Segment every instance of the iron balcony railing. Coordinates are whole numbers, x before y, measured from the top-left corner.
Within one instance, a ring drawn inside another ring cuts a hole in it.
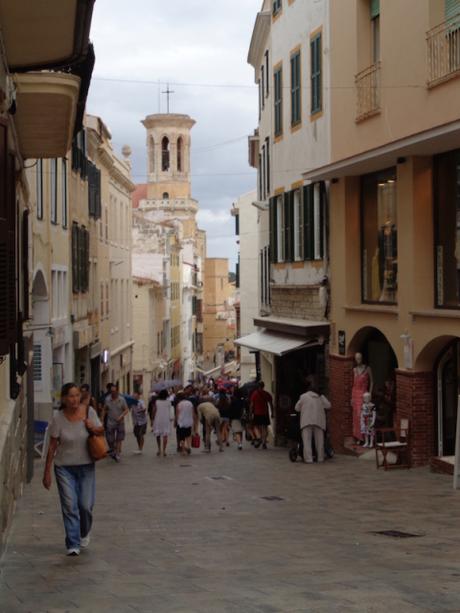
[[[381,87],[380,82],[381,62],[376,62],[360,72],[355,76],[355,83],[357,95],[357,105],[356,122],[361,121],[380,112],[381,108]]]
[[[458,14],[432,29],[427,32],[428,78],[428,87],[433,87],[447,80],[460,75],[460,12]]]

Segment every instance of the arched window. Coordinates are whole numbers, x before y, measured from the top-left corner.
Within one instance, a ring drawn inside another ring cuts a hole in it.
[[[183,141],[182,137],[179,137],[177,141],[177,169],[178,173],[183,171]]]
[[[163,200],[165,200],[169,199],[169,194],[168,192],[164,192],[163,195]]]
[[[162,140],[162,171],[166,171],[169,170],[170,166],[170,146],[169,139],[165,136]]]
[[[154,149],[155,145],[153,137],[150,137],[149,142],[149,170],[150,174],[155,172],[155,153]]]

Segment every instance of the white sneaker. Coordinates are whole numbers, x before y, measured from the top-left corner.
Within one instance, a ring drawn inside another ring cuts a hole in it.
[[[90,542],[90,534],[88,533],[89,534],[85,537],[82,537],[80,540],[80,544],[81,548],[86,548],[89,546]]]
[[[68,549],[67,550],[67,556],[79,556],[80,554],[80,549],[76,548],[70,548]]]

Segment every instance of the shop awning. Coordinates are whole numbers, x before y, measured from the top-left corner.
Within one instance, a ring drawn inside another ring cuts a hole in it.
[[[249,348],[258,351],[262,351],[276,355],[281,356],[301,348],[319,344],[317,342],[296,336],[289,335],[265,331],[258,331],[235,340],[235,344]]]

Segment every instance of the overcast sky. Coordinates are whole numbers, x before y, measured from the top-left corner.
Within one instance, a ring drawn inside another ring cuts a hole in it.
[[[190,114],[197,122],[192,131],[192,194],[200,205],[199,223],[207,232],[209,257],[230,257],[233,270],[237,251],[234,233],[234,222],[229,213],[232,202],[240,195],[255,188],[256,182],[255,172],[247,165],[247,137],[257,125],[257,90],[254,84],[253,70],[246,60],[255,17],[262,4],[261,0],[131,0],[96,0],[91,35],[95,46],[96,63],[87,106],[88,112],[101,116],[111,131],[115,150],[119,153],[124,143],[132,147],[133,179],[138,184],[146,181],[145,129],[140,122],[146,115],[166,111],[166,97],[157,93],[166,90],[165,83],[170,82],[175,94],[171,96],[171,112]]]

